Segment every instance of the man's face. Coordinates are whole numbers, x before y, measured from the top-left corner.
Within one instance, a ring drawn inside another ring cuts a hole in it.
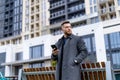
[[[65,35],[69,35],[72,34],[72,30],[71,25],[70,23],[65,23],[64,25],[63,23],[62,30],[63,31]]]

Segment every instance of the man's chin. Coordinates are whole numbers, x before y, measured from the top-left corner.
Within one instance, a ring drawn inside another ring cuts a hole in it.
[[[69,36],[73,33],[67,33],[68,37]]]

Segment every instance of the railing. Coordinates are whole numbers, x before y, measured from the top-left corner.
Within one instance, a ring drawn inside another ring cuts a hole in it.
[[[115,1],[113,0],[99,0],[100,3],[102,3],[110,1]]]
[[[25,80],[40,80],[38,79],[43,80],[55,80],[55,67],[44,67],[40,68],[30,68],[22,70],[19,71],[19,79],[17,80],[22,80],[20,79]]]
[[[114,76],[112,72],[112,68],[111,67],[110,62],[105,62],[107,63],[103,62],[100,62],[102,63],[96,62],[98,63],[84,63],[80,65],[81,69],[81,80],[115,80],[114,77]],[[25,80],[55,80],[55,67],[43,67],[41,68],[30,68],[24,69],[19,71],[19,75],[18,79],[19,78],[18,80],[22,80],[20,79]]]
[[[18,80],[18,76],[9,76],[5,78],[8,80]]]
[[[81,72],[82,80],[114,80],[114,76],[112,71],[111,68],[112,70],[110,63],[111,62],[104,63],[106,62],[100,62],[102,63],[96,62],[98,63],[91,63],[81,64]]]

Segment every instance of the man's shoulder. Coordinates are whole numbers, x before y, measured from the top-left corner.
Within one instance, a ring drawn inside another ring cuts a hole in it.
[[[77,35],[73,35],[73,38],[76,39],[82,39],[82,37]]]

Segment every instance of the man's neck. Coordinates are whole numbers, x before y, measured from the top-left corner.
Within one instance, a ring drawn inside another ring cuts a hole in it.
[[[66,38],[72,34],[64,34],[64,38]]]

